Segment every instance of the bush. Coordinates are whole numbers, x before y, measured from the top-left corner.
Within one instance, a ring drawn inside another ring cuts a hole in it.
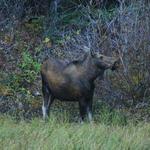
[[[31,55],[28,51],[24,51],[26,52],[23,52],[22,56],[22,60],[21,60],[20,64],[18,64],[19,69],[18,72],[10,74],[9,79],[8,86],[12,88],[13,90],[17,92],[17,91],[21,91],[28,92],[26,91],[29,85],[33,84],[37,77],[40,70],[40,65]]]

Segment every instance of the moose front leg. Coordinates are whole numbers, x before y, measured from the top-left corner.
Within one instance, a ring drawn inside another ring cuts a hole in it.
[[[42,111],[43,115],[43,119],[46,120],[48,117],[48,106],[49,98],[50,94],[47,87],[45,86],[47,85],[42,85],[43,99]]]
[[[52,104],[55,98],[52,94],[51,95],[48,102],[47,111],[48,116],[49,116],[50,108],[50,107]]]
[[[82,124],[84,120],[86,115],[87,110],[87,106],[86,101],[82,99],[82,100],[79,101],[79,105],[80,115],[80,120]]]
[[[89,100],[87,103],[87,112],[89,121],[92,122],[92,100]]]

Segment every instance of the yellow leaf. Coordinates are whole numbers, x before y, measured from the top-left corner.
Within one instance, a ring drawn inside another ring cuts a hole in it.
[[[77,30],[76,34],[79,35],[81,31],[82,30]]]
[[[50,39],[46,37],[43,42],[46,43],[47,43],[51,40]]]

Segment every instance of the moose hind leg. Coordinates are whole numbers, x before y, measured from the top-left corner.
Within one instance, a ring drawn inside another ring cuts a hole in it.
[[[50,94],[47,86],[46,85],[42,85],[43,99],[44,97],[43,101],[42,110],[43,114],[43,118],[44,120],[48,118],[48,106],[49,98]]]
[[[92,122],[93,118],[92,120],[92,101],[90,99],[87,104],[87,112],[89,121]]]
[[[85,100],[82,100],[80,101],[79,102],[80,115],[80,120],[82,124],[84,120],[86,116],[86,114],[87,106]]]
[[[50,109],[50,107],[54,100],[54,97],[51,93],[51,95],[48,102],[47,111],[48,116],[49,115]]]

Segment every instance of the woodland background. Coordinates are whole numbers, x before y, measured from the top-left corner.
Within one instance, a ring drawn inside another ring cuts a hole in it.
[[[149,150],[150,146],[150,0],[0,0],[0,149],[5,150],[24,150],[28,149],[37,150],[133,150]],[[119,69],[113,72],[109,70],[106,72],[103,80],[96,79],[96,90],[94,94],[94,122],[91,124],[87,122],[81,125],[79,122],[79,112],[77,103],[55,101],[51,108],[49,120],[45,123],[42,119],[42,109],[41,111],[42,102],[40,66],[43,61],[50,56],[70,60],[82,59],[87,48],[93,51],[98,51],[108,56],[118,55],[121,61]]]
[[[95,120],[98,120],[101,113],[106,111],[122,116],[124,123],[126,119],[132,119],[136,121],[142,121],[150,122],[150,2],[147,0],[88,0],[9,0],[0,0],[0,87],[0,113],[10,115],[16,119],[30,119],[36,116],[41,116],[42,95],[41,90],[40,65],[44,59],[51,56],[59,58],[71,60],[82,59],[85,52],[86,47],[94,51],[98,51],[106,55],[111,56],[117,53],[121,60],[121,64],[119,70],[115,72],[107,71],[103,80],[98,79],[96,82],[96,91],[94,97],[94,110]],[[55,114],[66,111],[69,116],[70,120],[75,120],[78,113],[78,106],[73,103],[66,103],[56,102],[50,110]],[[109,114],[107,121],[111,122],[113,117]]]

